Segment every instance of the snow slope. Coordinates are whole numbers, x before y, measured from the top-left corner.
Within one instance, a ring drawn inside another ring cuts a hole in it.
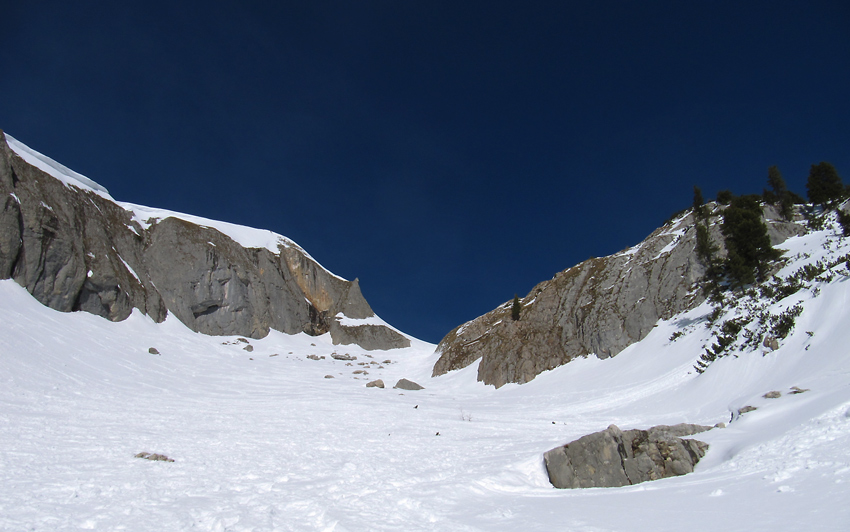
[[[716,361],[700,376],[692,368],[710,337],[704,318],[712,311],[708,304],[659,324],[648,337],[611,359],[582,358],[521,385],[510,384],[496,390],[476,382],[476,365],[432,380],[433,345],[415,341],[412,348],[378,352],[332,345],[328,337],[290,336],[274,332],[262,340],[250,340],[253,351],[235,337],[211,337],[193,333],[171,317],[160,325],[137,313],[117,324],[86,313],[63,314],[41,306],[13,281],[0,282],[0,530],[212,530],[216,531],[387,530],[765,531],[850,529],[850,330],[847,326],[850,272],[794,296],[806,308],[777,351],[739,352]],[[694,474],[626,487],[558,491],[549,485],[541,460],[544,451],[615,423],[622,429],[680,422],[729,425],[698,436],[711,445]],[[850,247],[830,230],[794,239],[782,246],[799,264],[816,259],[806,249],[837,255],[850,252]],[[402,376],[424,384],[424,391],[401,391],[391,387]],[[169,455],[173,464],[133,458],[142,451]],[[388,388],[365,388],[366,381],[382,377]],[[357,356],[352,363],[331,359],[333,352]],[[746,404],[759,409],[741,416],[733,415]],[[762,397],[772,390],[783,392],[777,400]],[[793,385],[810,391],[790,395]],[[674,331],[685,335],[671,342]]]

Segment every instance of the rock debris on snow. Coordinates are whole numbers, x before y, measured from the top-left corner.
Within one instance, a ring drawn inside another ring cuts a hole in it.
[[[758,410],[756,409],[758,408],[750,405],[747,405],[737,410],[738,416],[751,412]]]
[[[145,452],[141,452],[137,454],[136,453],[135,458],[139,458],[154,461],[174,462],[175,460],[170,458],[165,455]]]

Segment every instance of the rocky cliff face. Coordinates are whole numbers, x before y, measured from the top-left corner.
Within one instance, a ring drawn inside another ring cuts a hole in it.
[[[614,356],[628,346],[644,338],[657,322],[694,307],[705,299],[698,285],[706,272],[695,253],[696,231],[692,214],[688,213],[659,228],[638,245],[607,257],[593,258],[559,273],[552,279],[539,284],[521,300],[522,309],[519,321],[512,320],[510,302],[449,332],[437,347],[440,357],[433,370],[434,376],[467,366],[481,358],[477,380],[499,387],[507,383],[526,383],[543,371],[560,366],[577,357],[592,355],[602,358]],[[764,209],[768,232],[774,245],[806,230],[800,224],[782,221],[772,206]],[[719,207],[713,204],[708,207],[715,210],[710,232],[715,243],[721,244]]]
[[[0,133],[0,278],[13,278],[43,304],[63,312],[83,310],[114,321],[126,319],[135,307],[159,322],[170,312],[194,331],[215,335],[242,335],[260,339],[273,329],[292,334],[302,331],[314,335],[330,332],[335,343],[362,343],[366,349],[385,349],[409,346],[409,339],[388,327],[373,323],[365,328],[339,325],[340,318],[365,319],[375,315],[362,295],[357,280],[350,282],[329,273],[293,242],[273,233],[197,219],[193,217],[115,202],[104,188]],[[256,241],[258,234],[271,244],[252,246],[236,241],[245,230]],[[211,226],[217,224],[239,229],[234,235]]]

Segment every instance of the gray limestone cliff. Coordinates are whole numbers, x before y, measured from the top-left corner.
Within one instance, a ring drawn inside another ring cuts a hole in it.
[[[628,346],[644,338],[660,319],[666,319],[700,304],[705,299],[698,282],[705,276],[705,269],[695,254],[696,232],[692,213],[686,213],[655,231],[640,244],[610,256],[590,259],[555,275],[553,279],[538,284],[521,301],[520,320],[512,320],[511,301],[454,329],[443,338],[436,349],[440,356],[433,369],[434,376],[465,367],[480,359],[477,380],[499,387],[507,383],[525,383],[544,371],[563,365],[577,357],[593,355],[604,359],[615,355]],[[764,209],[766,225],[773,245],[806,231],[801,224],[782,221],[774,208],[769,206]],[[721,247],[720,254],[725,254],[720,227],[722,206],[710,204],[711,238]]]
[[[349,282],[328,272],[298,246],[280,236],[276,252],[266,248],[245,247],[217,229],[194,223],[175,215],[140,220],[134,212],[114,201],[99,185],[79,176],[84,181],[63,181],[20,156],[0,130],[0,279],[12,278],[45,305],[62,312],[85,311],[115,321],[126,319],[135,308],[161,322],[169,312],[194,331],[214,335],[242,335],[260,339],[272,329],[291,334],[305,332],[314,335],[330,332],[335,344],[359,343],[366,349],[385,349],[410,346],[409,339],[390,328],[373,324],[361,331],[361,327],[341,327],[338,318],[365,319],[375,315],[361,293],[358,281]],[[48,159],[48,163],[70,171]]]

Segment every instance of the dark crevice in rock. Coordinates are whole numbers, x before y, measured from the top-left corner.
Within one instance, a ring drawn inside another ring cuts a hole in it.
[[[216,304],[212,304],[204,308],[196,309],[197,306],[193,307],[192,313],[196,319],[202,316],[209,315],[219,310],[223,306]]]
[[[13,197],[9,196],[4,207],[3,214],[4,221],[2,230],[5,232],[8,227],[12,234],[2,235],[5,245],[0,245],[0,252],[5,251],[8,255],[2,258],[2,271],[0,271],[0,278],[6,279],[14,276],[23,248],[22,244],[23,222],[20,206],[17,200]],[[14,217],[13,221],[8,219]],[[2,248],[9,247],[5,250]],[[14,210],[14,213],[9,212]]]
[[[86,286],[87,282],[84,282],[75,296],[72,306],[72,311],[76,312],[82,310],[82,305],[84,294],[86,291]]]
[[[309,320],[309,328],[306,332],[312,336],[319,336],[326,333],[330,330],[330,324],[328,318],[328,311],[320,311],[311,304],[308,306]]]
[[[623,440],[622,435],[615,435],[614,439],[617,445],[617,451],[620,458],[621,466],[630,485],[636,482],[630,478],[626,464],[628,457]],[[634,453],[631,455],[634,456]]]

